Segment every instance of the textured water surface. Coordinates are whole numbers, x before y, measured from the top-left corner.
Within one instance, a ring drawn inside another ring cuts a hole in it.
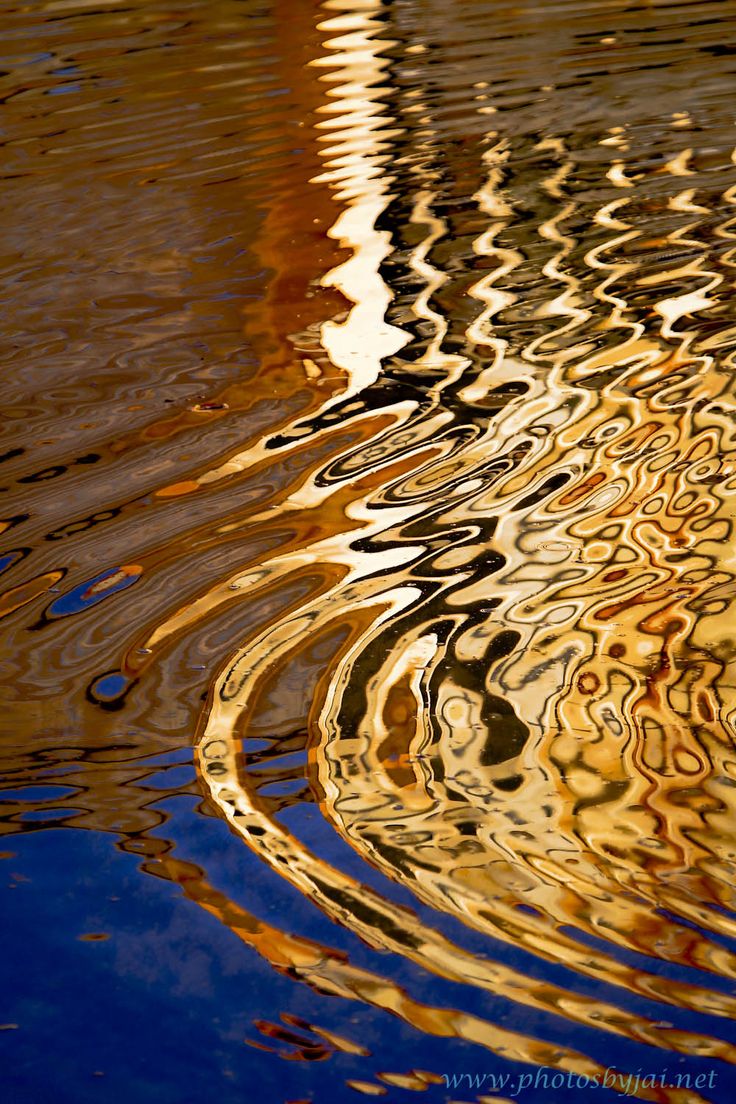
[[[183,0],[57,1],[1,9],[2,332],[1,369],[2,864],[5,929],[0,1042],[5,1099],[30,1103],[249,1101],[336,1104],[374,1094],[390,1101],[584,1100],[728,1101],[736,1088],[736,842],[736,390],[736,7],[724,2],[497,3],[492,0]]]

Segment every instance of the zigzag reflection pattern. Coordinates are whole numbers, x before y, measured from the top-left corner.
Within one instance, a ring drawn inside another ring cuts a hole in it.
[[[226,182],[242,164],[265,225],[241,276],[260,266],[275,275],[244,309],[256,371],[181,409],[121,426],[108,410],[96,450],[19,478],[34,511],[13,507],[1,525],[20,535],[8,571],[29,557],[31,576],[0,594],[0,615],[15,622],[74,570],[75,615],[53,602],[32,622],[35,646],[12,650],[12,677],[50,702],[58,684],[84,684],[95,724],[78,739],[60,727],[43,747],[11,744],[3,832],[40,830],[27,813],[55,811],[65,825],[119,834],[151,874],[168,878],[276,968],[317,991],[379,1008],[432,1037],[465,1039],[504,1058],[596,1077],[607,1065],[607,1047],[623,1039],[651,1047],[653,1069],[669,1054],[734,1064],[734,817],[734,504],[736,492],[733,295],[736,246],[736,175],[732,110],[723,92],[728,14],[717,4],[456,4],[456,20],[436,0],[323,0],[316,12],[321,45],[313,58],[309,6],[272,4],[244,19],[241,5],[194,6],[182,52],[207,44],[191,82],[193,145],[174,121],[151,150],[131,128],[150,116],[148,85],[138,77],[139,111],[100,123],[94,85],[80,126],[46,136],[59,165],[101,147],[101,164],[137,180]],[[278,878],[385,957],[363,968],[337,949],[259,919],[215,888],[217,874],[171,856],[160,802],[195,785],[149,785],[192,731],[148,727],[154,701],[196,700],[188,641],[219,657],[228,632],[241,644],[209,691],[196,746],[199,777],[216,810]],[[445,978],[529,1011],[534,1033],[413,993],[389,975],[398,956],[431,980]],[[353,853],[354,867],[384,874],[383,891],[368,888],[297,837],[288,813],[310,800]],[[286,86],[311,122],[299,131],[312,178],[303,196],[284,96]],[[110,296],[111,332],[147,337],[135,306]],[[240,305],[221,317],[223,358],[240,356]],[[173,249],[147,302],[154,323],[178,263]],[[696,1091],[641,1085],[642,1098],[686,1104],[703,1099]],[[116,80],[148,42],[149,8],[139,4],[140,49],[109,62]],[[10,108],[23,152],[35,101],[32,94]],[[163,66],[166,105],[180,104],[180,61]],[[145,737],[119,739],[110,718],[124,706]],[[49,782],[54,764],[64,792],[43,803],[21,788]],[[97,655],[112,639],[120,670],[101,679]],[[195,333],[210,323],[213,297],[206,286],[194,314]],[[699,119],[682,110],[684,80],[692,80]],[[362,1048],[310,1027],[320,1046]],[[557,83],[538,86],[547,44]],[[297,319],[289,311],[325,255]],[[413,891],[416,910],[392,900],[395,884]],[[96,463],[77,505],[80,465]],[[314,238],[294,246],[309,210]],[[78,348],[62,347],[62,381]],[[176,334],[183,324],[181,303],[167,323]],[[312,57],[304,72],[292,73],[293,57]],[[32,171],[52,162],[43,143]],[[557,1040],[578,1025],[575,1048]]]
[[[344,397],[264,445],[281,449],[382,417],[379,430],[314,470],[282,509],[343,517],[333,534],[275,557],[230,585],[269,589],[285,578],[303,576],[312,593],[243,646],[217,684],[199,750],[201,772],[219,808],[254,850],[323,909],[376,947],[402,953],[428,970],[569,1018],[668,1049],[734,1061],[734,1047],[713,1034],[680,1031],[616,1007],[617,988],[681,1008],[732,1018],[735,1000],[715,989],[628,966],[615,952],[620,947],[733,980],[736,958],[715,936],[733,936],[734,648],[728,611],[734,588],[733,330],[728,319],[728,293],[733,283],[733,158],[708,174],[690,147],[650,165],[631,155],[619,127],[599,138],[614,154],[589,164],[562,138],[525,139],[486,131],[476,194],[460,203],[433,185],[433,162],[441,156],[430,104],[382,101],[381,23],[349,7],[325,23],[339,100],[322,177],[348,205],[332,233],[354,249],[353,260],[325,277],[356,303],[344,324],[323,330],[324,345],[351,378]],[[309,721],[309,781],[329,822],[366,861],[411,887],[419,899],[490,935],[611,985],[612,1002],[599,1001],[474,956],[309,852],[264,806],[238,747],[308,642],[338,638],[342,637],[316,690]],[[452,1031],[514,1057],[593,1074],[595,1061],[452,1013]],[[407,335],[402,348],[379,352],[383,370],[368,367],[364,322],[380,272],[391,295],[379,295],[387,327]],[[390,139],[399,153],[381,185],[375,181]],[[406,107],[423,112],[418,132]]]

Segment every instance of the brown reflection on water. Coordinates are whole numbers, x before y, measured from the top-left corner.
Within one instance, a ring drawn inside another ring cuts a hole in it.
[[[111,5],[93,13],[66,2],[2,16],[7,32],[4,201],[9,227],[0,272],[12,316],[2,353],[5,508],[3,773],[12,792],[1,826],[8,835],[54,823],[109,832],[280,970],[316,989],[390,1011],[427,1034],[468,1040],[510,1059],[597,1076],[606,1060],[422,1000],[379,971],[359,969],[334,950],[264,923],[216,890],[217,873],[168,855],[178,841],[150,835],[166,821],[161,799],[199,789],[148,784],[166,755],[194,745],[206,811],[221,815],[256,854],[336,923],[427,971],[590,1028],[609,1036],[734,1064],[727,1028],[736,1007],[720,981],[736,977],[734,902],[734,494],[733,304],[736,176],[728,55],[718,48],[733,16],[714,4],[458,6],[449,25],[446,4],[336,0],[294,6],[275,4]],[[435,910],[436,925],[351,877],[296,837],[283,814],[310,801],[355,853]],[[283,1020],[261,1031],[316,1061],[342,1044]],[[565,985],[538,980],[499,958],[503,942],[569,969]],[[442,913],[496,940],[481,958],[442,933]],[[667,1006],[700,1014],[697,1031],[661,1021]],[[697,1093],[642,1088],[644,1099],[695,1101]],[[605,998],[574,989],[575,976],[605,983]],[[51,800],[34,800],[37,784],[67,788]],[[693,968],[688,982],[659,964]],[[648,1013],[629,1009],[631,995],[646,998]],[[629,951],[648,957],[651,968],[630,965]]]
[[[294,124],[310,115],[317,93],[296,62],[316,36],[310,11],[292,18],[293,35],[269,58],[280,13],[243,21],[237,4],[218,4],[174,17],[145,5],[123,16],[113,8],[86,21],[73,6],[44,26],[64,70],[93,54],[96,73],[58,106],[29,60],[39,24],[14,38],[19,73],[28,63],[33,85],[7,102],[8,147],[19,160],[5,193],[6,211],[21,210],[11,224],[17,253],[26,264],[25,288],[9,261],[2,272],[15,309],[5,349],[6,546],[28,557],[24,582],[13,585],[22,564],[7,573],[6,608],[52,591],[14,623],[3,663],[16,725],[43,724],[98,736],[103,747],[120,727],[145,729],[145,752],[182,744],[181,731],[192,731],[208,675],[224,627],[211,624],[179,641],[142,695],[122,716],[110,716],[85,702],[85,687],[103,672],[120,669],[122,656],[143,666],[142,642],[166,612],[197,599],[222,575],[287,537],[246,528],[253,502],[266,504],[294,472],[282,470],[195,497],[202,468],[229,460],[233,450],[299,412],[318,408],[335,383],[309,386],[302,359],[304,351],[320,363],[318,325],[342,305],[315,282],[341,256],[318,226],[332,216],[330,200],[315,189],[308,224],[293,202],[319,164],[316,153],[294,158],[278,105],[288,75]],[[73,616],[53,617],[52,598],[131,561],[139,567],[134,589]],[[48,138],[30,143],[29,119],[39,120],[48,102]],[[157,78],[147,50],[170,59]],[[26,341],[34,351],[14,369]],[[140,128],[156,121],[155,138]],[[131,35],[118,38],[121,22]]]

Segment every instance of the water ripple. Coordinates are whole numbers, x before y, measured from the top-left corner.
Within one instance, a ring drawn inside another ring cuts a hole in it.
[[[5,350],[6,525],[0,614],[8,624],[5,832],[40,831],[49,824],[110,832],[275,968],[316,991],[361,1003],[431,1037],[462,1040],[509,1062],[561,1070],[595,1082],[611,1067],[660,1069],[674,1053],[695,1073],[735,1065],[734,747],[736,646],[732,630],[736,464],[732,299],[736,229],[736,141],[730,102],[732,14],[716,3],[457,5],[452,14],[432,0],[329,0],[297,10],[226,2],[177,8],[59,3],[7,14],[7,203],[28,196],[4,247],[2,283],[16,307]],[[212,812],[265,863],[272,880],[295,888],[304,907],[276,925],[217,887],[219,873],[186,860],[187,838],[167,837],[164,800],[200,793]],[[368,1049],[288,1011],[279,1023],[257,1020],[254,1046],[305,1063]],[[438,1086],[441,1071],[376,1072],[347,1084],[366,1094]],[[707,1099],[675,1075],[667,1084],[639,1079],[634,1096],[676,1104]],[[197,779],[170,774],[194,742]],[[306,935],[313,905],[331,922],[318,940]],[[310,830],[300,810],[317,809],[326,834]]]

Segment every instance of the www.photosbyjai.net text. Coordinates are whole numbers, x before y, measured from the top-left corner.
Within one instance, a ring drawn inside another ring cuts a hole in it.
[[[658,1088],[695,1089],[715,1088],[718,1074],[713,1070],[696,1074],[684,1072],[671,1072],[666,1069],[656,1072],[646,1072],[641,1069],[634,1073],[625,1073],[609,1068],[598,1074],[589,1075],[567,1072],[541,1067],[534,1072],[497,1074],[446,1073],[442,1075],[446,1088],[458,1089],[467,1088],[519,1098],[526,1091],[545,1089],[556,1090],[593,1090],[602,1088],[616,1093],[621,1096],[635,1096],[642,1090]]]

